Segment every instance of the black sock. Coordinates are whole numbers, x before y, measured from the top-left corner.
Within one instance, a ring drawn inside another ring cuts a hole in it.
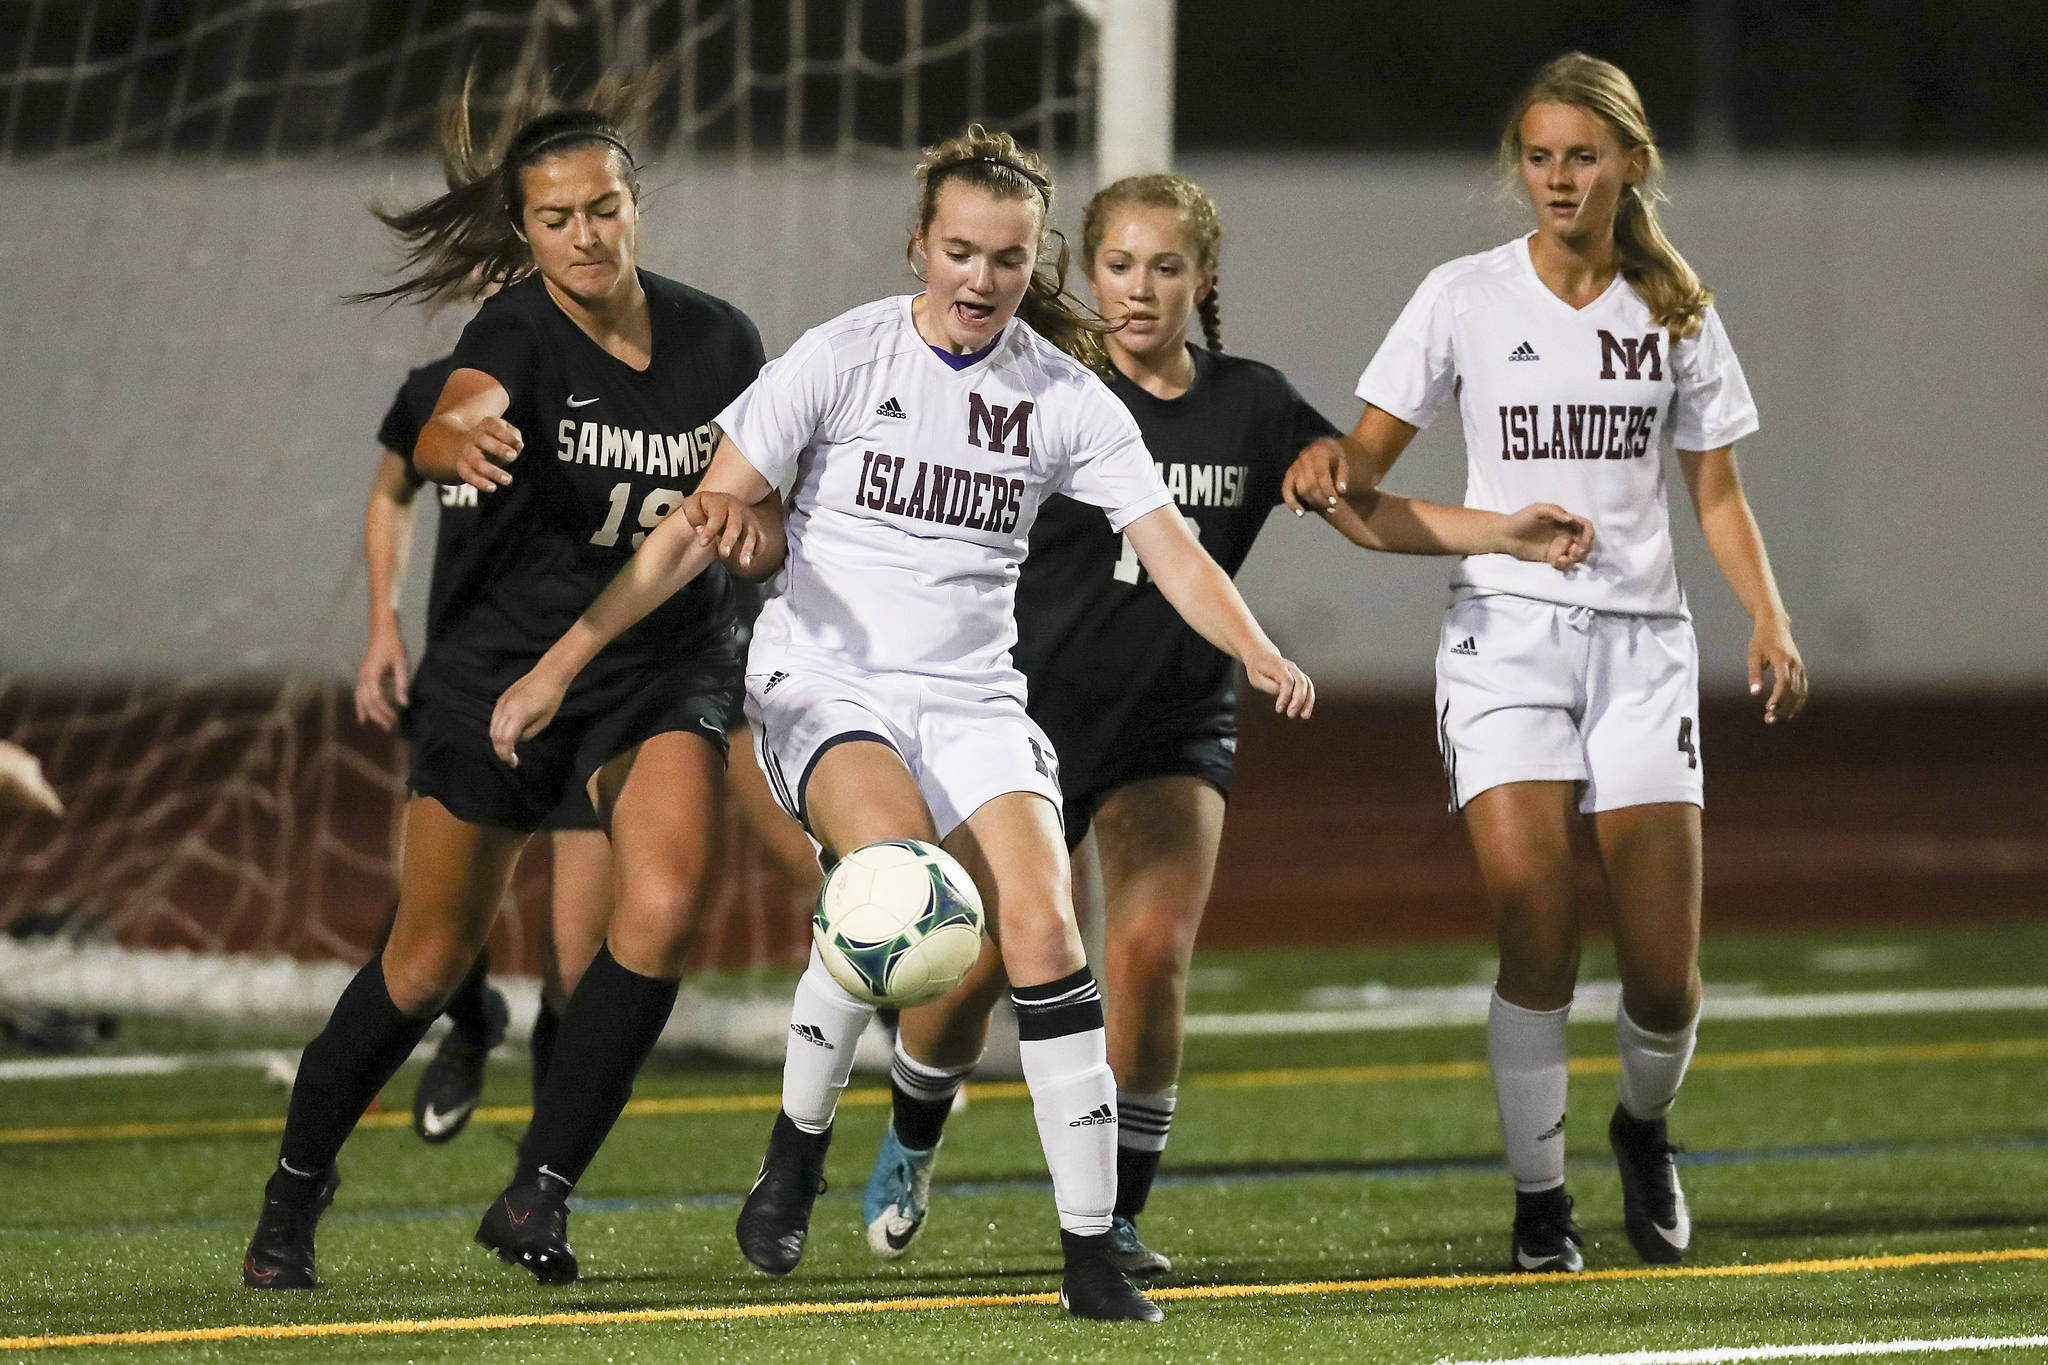
[[[413,1019],[399,1011],[387,991],[380,958],[374,958],[348,983],[322,1033],[304,1050],[294,1083],[279,1157],[293,1174],[310,1177],[326,1171],[362,1114],[423,1037],[433,1018]]]
[[[530,1038],[530,1048],[533,1102],[538,1107],[554,1052],[562,1015],[544,990]]]
[[[1163,1154],[1159,1151],[1141,1150],[1119,1144],[1116,1156],[1118,1185],[1114,1214],[1134,1221],[1144,1209]]]
[[[618,964],[606,947],[601,947],[573,995],[561,1021],[556,1048],[531,1126],[521,1146],[517,1180],[535,1180],[543,1170],[575,1186],[631,1096],[634,1078],[669,1018],[680,982],[642,976]]]
[[[953,1100],[927,1101],[908,1094],[901,1086],[892,1083],[892,1120],[895,1133],[903,1146],[918,1151],[928,1151],[935,1147],[942,1137],[944,1125],[951,1112]]]
[[[443,1011],[452,1025],[474,1044],[480,1046],[495,1046],[501,1039],[492,1036],[492,1023],[486,1005],[489,968],[489,951],[487,947],[479,950],[476,961]]]

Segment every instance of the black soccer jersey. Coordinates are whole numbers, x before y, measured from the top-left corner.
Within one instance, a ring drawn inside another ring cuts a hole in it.
[[[1127,539],[1111,532],[1099,510],[1057,495],[1047,500],[1032,531],[1015,598],[1020,640],[1013,659],[1028,680],[1029,710],[1054,741],[1062,764],[1062,783],[1078,790],[1119,744],[1160,739],[1233,709],[1232,661],[1187,626],[1142,570]],[[1271,509],[1279,504],[1284,473],[1304,444],[1337,431],[1270,365],[1194,347],[1195,380],[1178,399],[1158,399],[1118,372],[1109,386],[1131,410],[1177,506],[1212,557],[1231,575],[1241,567]]]
[[[736,306],[642,270],[652,327],[651,362],[638,372],[600,347],[554,303],[535,274],[488,299],[464,330],[450,363],[492,375],[512,396],[505,418],[523,434],[511,486],[480,494],[475,534],[452,558],[437,564],[437,593],[446,593],[421,671],[423,682],[486,710],[565,632],[645,538],[699,483],[713,453],[713,417],[751,382],[765,360],[757,329]],[[578,678],[564,709],[573,710],[647,668],[683,660],[733,628],[730,579],[717,564],[607,647]]]
[[[417,438],[432,415],[449,375],[455,367],[452,357],[444,357],[409,372],[378,429],[379,446],[405,459],[408,482],[417,488],[424,482],[410,464]],[[454,574],[444,568],[458,559],[477,522],[480,493],[469,485],[459,484],[439,486],[436,538],[429,583],[426,636],[431,641],[438,633]]]

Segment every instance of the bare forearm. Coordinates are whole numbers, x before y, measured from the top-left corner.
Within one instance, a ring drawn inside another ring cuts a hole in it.
[[[715,547],[698,542],[685,519],[671,516],[647,540],[535,668],[552,672],[565,682],[575,677],[603,648],[692,581],[717,558]]]
[[[371,631],[397,630],[399,608],[408,567],[412,535],[412,507],[380,497],[372,497],[366,513],[365,538]]]
[[[419,477],[439,484],[460,482],[456,461],[463,448],[463,437],[470,425],[454,414],[441,414],[432,419],[421,429],[412,453],[413,467]]]
[[[1501,514],[1481,509],[1435,503],[1371,490],[1347,495],[1323,514],[1333,527],[1354,543],[1379,552],[1415,555],[1465,555],[1504,552],[1507,542],[1507,519]]]
[[[1194,630],[1213,645],[1241,661],[1255,654],[1274,652],[1275,648],[1228,576],[1213,560],[1196,549],[1194,553],[1173,552],[1166,555],[1164,564],[1145,563],[1146,571],[1152,574],[1162,594]]]
[[[1759,527],[1745,497],[1730,497],[1701,513],[1701,526],[1709,548],[1735,596],[1755,620],[1790,620],[1778,586]]]

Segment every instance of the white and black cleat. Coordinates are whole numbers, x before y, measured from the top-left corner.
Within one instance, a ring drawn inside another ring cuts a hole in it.
[[[1515,1217],[1512,1238],[1510,1270],[1526,1273],[1574,1273],[1583,1270],[1583,1237],[1572,1216],[1574,1202],[1562,1185],[1538,1192],[1517,1192]]]
[[[1609,1141],[1618,1165],[1622,1189],[1625,1227],[1629,1241],[1639,1257],[1649,1264],[1679,1264],[1690,1242],[1691,1224],[1689,1209],[1675,1169],[1675,1147],[1670,1143],[1665,1120],[1637,1121],[1618,1105],[1609,1124]]]
[[[1069,1316],[1088,1320],[1157,1322],[1163,1320],[1163,1311],[1133,1285],[1112,1259],[1111,1234],[1079,1235],[1062,1229],[1060,1236],[1065,1262],[1059,1304]]]

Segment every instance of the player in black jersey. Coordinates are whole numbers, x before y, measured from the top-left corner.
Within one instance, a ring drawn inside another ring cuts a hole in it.
[[[450,191],[415,210],[378,215],[410,244],[411,275],[379,297],[451,298],[503,283],[465,329],[437,408],[414,448],[415,467],[429,479],[482,492],[476,534],[450,565],[445,613],[412,687],[412,771],[397,919],[385,950],[353,979],[302,1060],[280,1152],[243,1270],[252,1288],[315,1286],[314,1229],[336,1186],[335,1158],[348,1133],[473,964],[523,844],[571,790],[589,791],[613,845],[618,908],[563,1017],[551,1065],[510,1184],[485,1216],[476,1239],[547,1284],[573,1281],[578,1269],[567,1239],[567,1197],[628,1099],[634,1077],[671,1011],[690,931],[715,854],[727,732],[738,714],[741,682],[726,570],[716,566],[597,658],[568,693],[555,725],[508,767],[493,755],[487,730],[494,699],[563,632],[651,530],[696,486],[712,452],[711,418],[748,385],[764,359],[756,329],[733,305],[637,269],[638,190],[634,162],[617,121],[594,109],[556,109],[520,124],[500,158],[471,149],[465,98],[444,132]],[[783,550],[773,507],[737,509],[756,572],[773,571]]]
[[[1237,742],[1232,661],[1188,627],[1095,510],[1054,495],[1039,513],[1018,585],[1016,663],[1029,680],[1030,712],[1056,746],[1069,847],[1095,832],[1107,906],[1104,985],[1109,1052],[1118,1087],[1117,1197],[1111,1233],[1119,1266],[1129,1275],[1159,1275],[1171,1262],[1142,1244],[1136,1230],[1175,1112],[1187,972],[1213,875]],[[1103,316],[1123,324],[1107,337],[1111,389],[1133,413],[1179,510],[1216,561],[1234,576],[1281,495],[1283,477],[1301,449],[1338,433],[1272,366],[1222,353],[1216,276],[1221,234],[1214,202],[1180,176],[1152,175],[1122,180],[1095,195],[1084,213],[1083,260]],[[950,997],[902,1015],[892,1075],[894,1113],[862,1205],[871,1248],[888,1257],[905,1251],[924,1221],[934,1154],[955,1093],[979,1055],[999,983],[971,980]],[[1505,517],[1384,497],[1381,507],[1343,523],[1348,534],[1378,548],[1444,552],[1465,543],[1565,564],[1584,554],[1583,523],[1546,506]],[[1386,530],[1412,520],[1443,530],[1451,544]],[[1190,346],[1187,333],[1198,311],[1208,348]]]
[[[358,721],[406,732],[410,672],[397,612],[412,538],[412,506],[424,481],[411,464],[413,449],[456,365],[451,355],[410,371],[379,427],[382,454],[366,508],[365,537],[370,599],[369,638],[359,672],[355,698]],[[612,911],[610,850],[587,792],[571,791],[540,826],[550,834],[551,878],[547,931],[542,940],[542,994],[531,1037],[532,1092],[539,1097],[563,1008],[601,943]],[[414,1131],[428,1143],[445,1143],[460,1135],[481,1096],[486,1058],[506,1032],[507,1008],[503,996],[488,984],[490,950],[486,946],[444,1011],[451,1025],[417,1087],[412,1108]],[[440,487],[425,631],[429,643],[438,636],[453,577],[442,568],[460,558],[477,525],[480,493],[466,484]]]

